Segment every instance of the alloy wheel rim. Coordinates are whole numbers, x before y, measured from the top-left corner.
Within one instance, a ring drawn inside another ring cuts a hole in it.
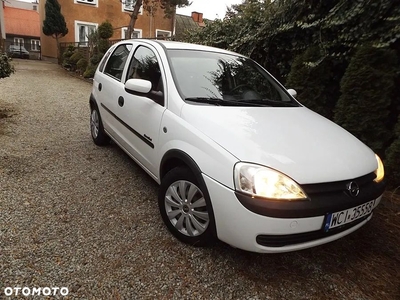
[[[91,116],[91,120],[90,125],[91,123],[91,132],[93,137],[96,138],[98,137],[99,127],[99,120],[98,115],[96,110],[93,110]]]
[[[171,184],[167,190],[164,201],[167,215],[172,225],[182,234],[189,236],[198,236],[204,233],[209,224],[209,214],[204,196],[200,189],[194,184],[188,181],[180,180]]]

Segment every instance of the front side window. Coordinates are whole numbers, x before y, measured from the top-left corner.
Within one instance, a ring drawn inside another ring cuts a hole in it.
[[[156,56],[154,52],[148,48],[143,46],[139,46],[135,52],[128,70],[127,79],[131,79],[134,78],[147,80],[151,82],[152,88],[149,94],[149,97],[158,103],[163,105],[163,82],[160,67]]]
[[[189,101],[202,102],[210,104],[227,105],[256,106],[299,106],[299,104],[291,98],[277,82],[276,80],[250,59],[244,57],[213,52],[182,50],[169,50],[168,53],[170,57],[174,79],[179,91],[184,99]]]
[[[104,70],[104,73],[109,75],[114,78],[120,81],[121,81],[122,75],[127,59],[132,48],[132,44],[122,44],[117,47],[112,54],[108,60]]]

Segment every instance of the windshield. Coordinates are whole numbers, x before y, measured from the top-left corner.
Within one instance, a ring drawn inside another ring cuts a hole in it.
[[[27,51],[24,46],[12,45],[10,46],[10,50]]]
[[[168,50],[174,79],[181,96],[186,100],[195,103],[203,103],[228,106],[234,105],[249,106],[299,106],[299,104],[290,97],[271,76],[252,60],[244,57],[213,52],[186,50]]]

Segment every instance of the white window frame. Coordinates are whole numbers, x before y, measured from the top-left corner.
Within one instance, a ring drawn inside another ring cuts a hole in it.
[[[87,22],[83,21],[75,20],[74,24],[75,34],[75,42],[80,43],[79,46],[87,46],[87,41],[85,42],[80,42],[79,35],[79,27],[80,25],[87,26],[94,26],[97,30],[98,26],[98,23]]]
[[[155,36],[156,40],[158,38],[158,34],[161,33],[167,33],[167,37],[171,37],[172,36],[172,32],[167,30],[157,29],[156,28]]]
[[[32,39],[31,40],[31,51],[40,51],[40,40]]]
[[[74,0],[74,3],[77,4],[82,4],[91,6],[96,7],[98,7],[98,0],[92,0],[94,1],[86,0]]]
[[[129,27],[122,27],[121,30],[121,37],[122,39],[126,39],[126,32],[128,28]],[[134,28],[133,31],[133,33],[138,33],[138,38],[142,38],[143,37],[142,33],[142,29],[138,29]]]
[[[19,46],[24,46],[24,39],[19,37],[14,37],[14,45]]]
[[[124,12],[129,11],[127,12],[132,12],[133,10],[133,8],[136,2],[136,0],[132,0],[133,4],[132,2],[132,8],[126,6],[126,0],[122,0],[122,11]],[[141,6],[139,12],[140,15],[144,14],[143,13],[143,6]]]

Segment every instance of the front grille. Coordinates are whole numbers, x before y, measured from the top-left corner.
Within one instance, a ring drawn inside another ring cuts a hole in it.
[[[362,222],[367,219],[371,215],[367,215],[351,223],[338,228],[336,228],[328,232],[324,232],[323,229],[316,231],[304,233],[287,235],[258,235],[256,238],[256,242],[260,245],[268,247],[281,247],[303,243],[312,241],[328,237],[339,233],[349,229],[354,226]]]
[[[352,181],[357,183],[360,189],[364,189],[374,184],[373,180],[377,177],[373,172],[366,175],[356,178],[348,180],[332,182],[325,183],[311,184],[307,184],[301,185],[303,189],[310,197],[314,194],[337,192],[346,191],[346,185]]]

